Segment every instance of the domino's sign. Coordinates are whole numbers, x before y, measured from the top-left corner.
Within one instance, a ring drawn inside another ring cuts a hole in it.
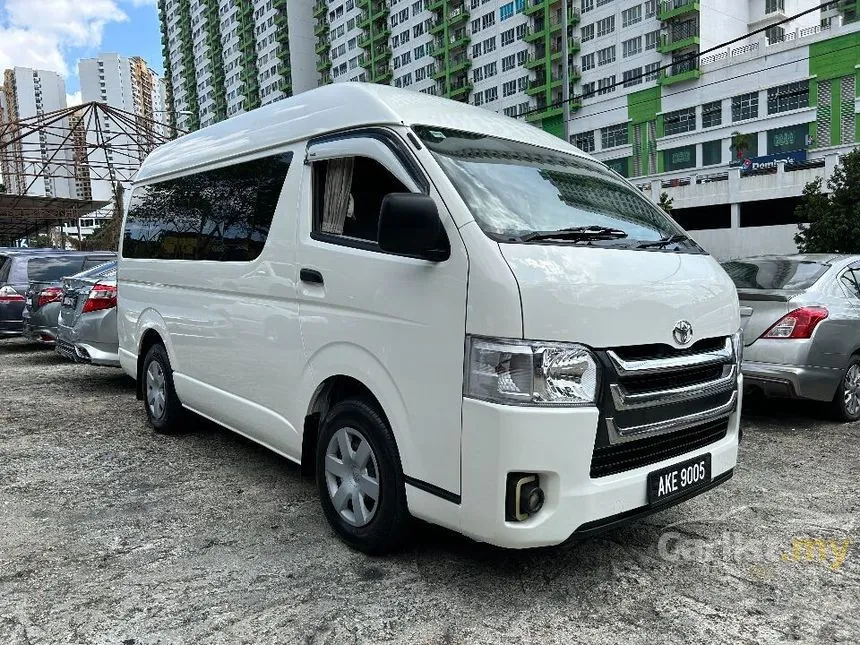
[[[750,172],[775,168],[781,163],[783,163],[788,166],[805,162],[807,158],[806,150],[799,150],[791,152],[748,158],[741,161],[740,164],[742,174]]]

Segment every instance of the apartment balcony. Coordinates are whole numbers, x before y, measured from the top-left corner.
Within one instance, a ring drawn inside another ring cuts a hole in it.
[[[673,38],[671,34],[662,34],[661,41],[658,45],[657,50],[662,53],[669,53],[682,50],[694,46],[700,45],[700,38],[698,33],[682,37]]]
[[[433,11],[438,11],[442,10],[447,0],[431,0],[428,6],[428,10]]]
[[[562,17],[561,10],[557,10],[551,17],[550,28],[551,32],[555,32],[561,29],[563,25],[562,22]],[[580,22],[580,10],[577,8],[572,8],[572,10],[568,11],[568,27],[576,25]]]
[[[429,29],[429,33],[434,35],[441,34],[444,30],[446,22],[444,18],[436,18],[431,24]]]
[[[560,59],[562,54],[562,43],[560,37],[553,42],[551,46],[551,59],[556,60]],[[580,51],[580,39],[572,37],[568,39],[568,54],[572,55]]]
[[[528,43],[533,43],[544,39],[546,32],[546,23],[541,19],[535,21],[527,26],[524,40]]]
[[[443,65],[437,64],[434,71],[433,75],[433,79],[438,82],[443,81],[448,74],[447,68]],[[444,81],[442,84],[444,85]]]
[[[530,80],[526,89],[526,94],[530,96],[534,96],[538,94],[543,94],[547,88],[547,83],[545,73],[540,72],[537,78]]]
[[[472,62],[470,58],[464,54],[460,54],[460,55],[453,57],[449,60],[449,70],[452,75],[461,72],[467,72],[471,68]]]
[[[464,4],[449,10],[448,19],[449,27],[453,28],[461,24],[468,22],[470,13]]]
[[[312,12],[314,18],[318,18],[325,15],[327,13],[328,9],[327,3],[323,1],[317,1],[313,6]]]
[[[241,3],[240,14],[243,18],[248,18],[252,17],[255,9],[253,2],[249,2],[245,3]]]
[[[546,60],[546,51],[543,47],[538,50],[528,53],[524,66],[526,69],[531,70],[535,69],[543,65]]]
[[[662,0],[659,5],[658,16],[659,20],[664,21],[672,20],[678,17],[685,16],[694,12],[699,12],[700,8],[700,4],[698,0]]]
[[[452,51],[469,45],[471,41],[466,29],[460,29],[449,36],[447,48]]]
[[[697,57],[693,57],[691,60],[673,64],[668,70],[661,71],[658,81],[658,85],[671,85],[701,78],[702,73],[697,63]]]
[[[390,82],[393,76],[393,72],[390,65],[385,64],[377,66],[374,70],[372,81],[378,83],[385,83]]]
[[[329,57],[325,56],[320,58],[317,63],[316,67],[317,71],[321,73],[329,71],[332,67],[332,63]]]
[[[314,35],[319,36],[329,31],[329,26],[327,22],[323,21],[318,21],[314,28]]]
[[[543,11],[548,4],[548,0],[526,0],[526,5],[524,10],[524,14],[528,16],[532,15],[537,14]]]
[[[291,96],[292,92],[292,85],[289,76],[287,76],[280,79],[277,86],[280,91]]]
[[[457,100],[467,100],[469,94],[473,88],[473,84],[468,79],[466,75],[464,75],[456,79],[452,79],[449,85],[448,97]]]
[[[287,30],[288,26],[288,18],[286,10],[280,10],[276,15],[274,21],[275,26],[280,30]]]
[[[326,35],[318,39],[315,48],[315,52],[319,55],[323,54],[329,49],[330,45],[330,39],[327,33]]]

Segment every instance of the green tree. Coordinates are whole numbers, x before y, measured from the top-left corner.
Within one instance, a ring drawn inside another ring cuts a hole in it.
[[[805,223],[798,225],[799,231],[794,237],[800,251],[806,253],[860,253],[860,147],[842,157],[827,184],[828,192],[822,191],[823,181],[819,178],[807,184],[804,189],[801,201],[795,211],[798,221]]]
[[[746,154],[750,149],[752,144],[751,135],[744,133],[736,132],[732,132],[732,136],[730,148],[733,152],[736,159],[741,159],[745,158]]]
[[[673,203],[674,199],[665,192],[661,192],[658,206],[665,212],[669,215],[671,215],[673,208]]]

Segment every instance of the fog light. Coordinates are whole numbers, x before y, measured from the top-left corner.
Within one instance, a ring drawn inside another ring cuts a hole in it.
[[[523,473],[509,473],[507,478],[506,493],[506,521],[524,521],[541,510],[545,500],[545,495],[540,486],[539,476],[535,474]]]

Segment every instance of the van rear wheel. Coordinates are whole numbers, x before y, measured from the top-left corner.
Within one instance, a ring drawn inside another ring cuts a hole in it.
[[[155,344],[148,351],[144,359],[142,372],[143,382],[144,405],[150,425],[159,433],[175,433],[181,429],[184,411],[174,388],[173,373],[166,350],[162,344]]]
[[[329,523],[341,538],[352,547],[369,554],[377,555],[392,551],[401,544],[408,531],[410,519],[407,508],[403,475],[398,452],[391,430],[378,411],[363,399],[347,399],[335,405],[323,421],[317,448],[316,463],[316,477],[323,510]]]

